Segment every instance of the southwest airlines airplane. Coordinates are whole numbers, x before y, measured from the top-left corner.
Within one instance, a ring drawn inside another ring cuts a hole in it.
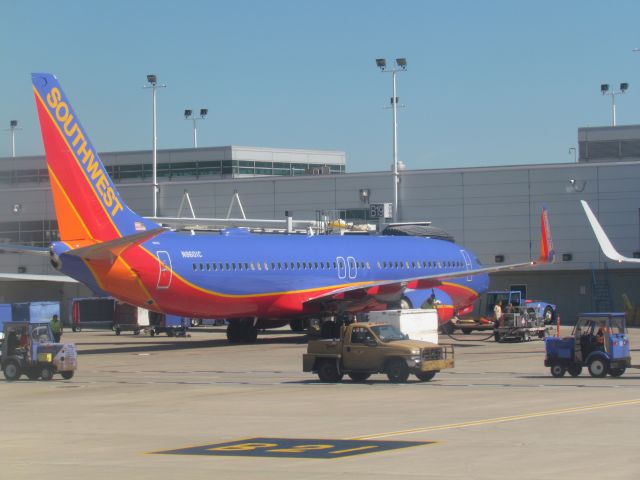
[[[430,238],[380,236],[288,235],[252,234],[242,229],[230,228],[218,233],[185,233],[170,231],[130,210],[110,178],[55,76],[37,72],[32,79],[61,241],[52,243],[48,252],[53,266],[61,272],[89,286],[94,292],[155,311],[196,318],[223,318],[229,320],[227,335],[231,342],[255,342],[258,329],[285,325],[294,319],[350,314],[397,306],[406,301],[405,290],[420,289],[434,293],[440,302],[440,323],[447,323],[455,313],[469,309],[480,294],[488,288],[488,273],[551,262],[554,256],[545,209],[541,215],[541,253],[538,261],[482,268],[474,254],[451,242]],[[41,253],[28,248],[15,247],[7,250],[22,253]]]

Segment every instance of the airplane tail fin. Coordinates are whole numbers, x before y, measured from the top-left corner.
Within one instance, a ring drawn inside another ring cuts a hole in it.
[[[48,73],[32,73],[32,80],[56,214],[61,241],[82,240],[107,241],[144,231],[158,228],[157,224],[138,215],[129,209],[122,199],[64,93],[56,77]]]
[[[541,232],[540,253],[540,257],[537,263],[553,263],[555,260],[555,253],[548,217],[548,211],[546,207],[543,207],[541,215]]]

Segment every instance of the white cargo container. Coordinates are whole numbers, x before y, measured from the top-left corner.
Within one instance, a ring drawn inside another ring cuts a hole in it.
[[[406,309],[400,310],[371,311],[368,315],[370,322],[388,323],[397,327],[404,333],[408,335],[410,339],[430,342],[436,344],[438,343],[438,318],[436,309]]]

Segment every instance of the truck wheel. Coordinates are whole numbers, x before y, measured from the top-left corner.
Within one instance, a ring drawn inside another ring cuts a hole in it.
[[[580,375],[582,371],[582,366],[580,365],[574,365],[576,364],[569,366],[567,370],[572,377],[576,377]]]
[[[410,374],[409,369],[405,361],[401,359],[397,358],[395,359],[391,359],[387,364],[385,369],[389,380],[394,383],[402,383],[406,382]]]
[[[74,375],[74,371],[62,371],[64,372],[60,372],[63,379],[67,380],[71,379]]]
[[[318,374],[320,381],[327,383],[336,383],[341,381],[342,375],[339,371],[335,360],[323,360],[318,367]]]
[[[40,376],[40,375],[39,371],[28,371],[26,374],[30,381],[31,380],[33,381],[37,380]]]
[[[420,372],[415,374],[415,375],[419,380],[423,382],[427,382],[433,379],[435,376],[437,372],[433,371],[429,372]]]
[[[551,375],[556,378],[560,378],[564,376],[566,371],[566,367],[563,365],[559,363],[555,363],[550,367]]]
[[[495,332],[494,335],[494,340],[497,342],[501,342],[501,336],[499,332]]]
[[[121,332],[122,331],[118,328],[115,329],[115,333],[118,337],[119,336]]]
[[[463,334],[467,335],[471,334],[472,330],[473,329],[462,329]]]
[[[15,381],[19,379],[21,375],[21,368],[19,364],[16,360],[9,360],[5,365],[4,370],[4,374],[5,378],[9,381]]]
[[[43,381],[50,381],[53,377],[53,371],[52,367],[48,366],[44,366],[41,370],[40,375]]]
[[[366,380],[370,377],[370,373],[362,372],[350,372],[352,373],[348,373],[348,375],[351,379],[352,381],[357,382],[362,382]]]
[[[589,372],[592,377],[601,378],[606,376],[608,372],[609,368],[609,364],[608,360],[600,356],[597,356],[590,361],[588,367]]]
[[[626,367],[620,367],[618,368],[612,368],[609,370],[609,374],[613,377],[619,377],[625,373],[626,369]]]

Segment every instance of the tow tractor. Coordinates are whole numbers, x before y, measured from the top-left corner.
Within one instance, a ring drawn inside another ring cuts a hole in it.
[[[45,380],[51,380],[54,374],[58,373],[65,379],[72,378],[77,367],[77,357],[75,345],[71,344],[54,343],[54,338],[49,323],[7,322],[2,326],[5,337],[1,350],[1,359],[0,363],[5,377],[8,381],[18,380],[23,373],[31,380],[41,379]]]
[[[579,315],[571,336],[562,338],[558,337],[549,337],[545,339],[545,345],[546,355],[544,365],[550,368],[551,375],[555,377],[562,377],[567,370],[574,378],[582,372],[583,365],[587,367],[591,377],[604,377],[608,374],[614,377],[618,377],[625,373],[626,368],[631,366],[629,337],[626,328],[625,313],[586,313]]]

